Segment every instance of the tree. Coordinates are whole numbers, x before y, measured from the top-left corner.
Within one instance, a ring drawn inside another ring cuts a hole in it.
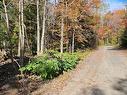
[[[9,51],[12,63],[13,63],[14,59],[13,61],[13,53],[12,48],[11,44],[12,46],[11,38],[11,34],[9,24],[9,20],[8,16],[7,7],[5,3],[5,0],[3,0],[4,9],[5,13],[5,17],[7,30],[7,35],[8,37],[10,50]],[[6,43],[5,42],[5,44],[6,44]]]
[[[46,10],[47,0],[44,0],[44,5],[43,9],[44,7],[43,12],[44,12],[43,15],[43,23],[42,30],[41,43],[41,52],[43,55],[44,51],[44,44],[45,32],[46,20]]]
[[[120,42],[120,46],[126,48],[127,48],[127,6],[126,6],[124,19],[124,23],[125,27],[121,36]]]
[[[3,36],[2,35],[6,36],[7,37],[0,41],[2,43],[1,47],[5,50],[3,47],[3,42],[7,43],[5,45],[7,49],[10,49],[10,47],[6,46],[9,43],[12,48],[12,53],[17,54],[17,52],[21,59],[23,59],[23,56],[31,56],[31,51],[33,56],[37,54],[38,56],[41,52],[43,54],[45,51],[50,49],[59,51],[62,53],[65,51],[72,52],[76,51],[78,49],[84,49],[88,47],[92,47],[93,43],[96,37],[96,31],[99,25],[100,20],[98,11],[100,7],[101,1],[99,0],[84,0],[86,1],[78,0],[57,0],[59,1],[54,0],[53,4],[50,0],[43,0],[45,1],[37,0],[21,0],[17,1],[15,0],[11,0],[8,5],[8,3],[8,1],[5,1],[5,7],[7,4],[7,13],[9,24],[9,31],[10,35],[8,37],[6,34],[4,35],[4,32],[1,32],[0,36]],[[6,9],[2,6],[0,6],[1,12],[1,19],[0,23],[3,23],[4,19],[4,18],[3,13],[3,9]],[[4,24],[1,24],[2,28],[2,31],[4,31],[4,27],[7,26],[7,19],[5,23],[4,21]],[[6,39],[6,38],[10,39],[11,43]]]
[[[37,55],[39,55],[40,51],[40,21],[39,18],[40,20],[39,15],[39,0],[37,0]]]
[[[22,12],[20,13],[21,17],[21,35],[19,32],[19,34],[21,38],[19,38],[21,46],[20,44],[21,48],[20,49],[20,63],[23,64],[24,62],[23,63],[24,51],[25,41],[25,37],[24,24],[24,0],[20,0],[19,8],[22,8],[18,10],[21,10],[18,12]],[[19,22],[20,24],[20,21]],[[19,27],[20,27],[20,26],[19,25]]]
[[[21,7],[20,2],[21,4],[20,0],[19,1],[19,37],[18,50],[18,55],[20,58],[21,53],[20,49],[21,51],[21,42],[22,36],[21,38],[22,34],[21,23]]]
[[[63,39],[64,31],[64,19],[62,15],[61,20],[61,39],[60,44],[61,42],[60,46],[60,50],[62,54],[63,52],[63,47],[64,37]],[[63,14],[63,13],[62,12],[62,14]]]

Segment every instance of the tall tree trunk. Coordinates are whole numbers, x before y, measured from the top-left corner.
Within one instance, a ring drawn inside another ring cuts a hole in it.
[[[37,0],[37,55],[39,55],[40,51],[40,26],[39,13],[39,0]]]
[[[7,34],[9,42],[9,47],[10,51],[9,51],[11,58],[12,64],[14,62],[13,57],[13,50],[12,52],[13,49],[11,45],[12,45],[11,38],[11,36],[9,24],[9,20],[7,11],[7,7],[5,3],[5,0],[3,0],[4,9],[5,13],[6,22],[7,30]]]
[[[18,56],[22,55],[21,54],[21,38],[22,40],[21,35],[21,31],[22,33],[21,26],[21,7],[20,2],[21,4],[20,0],[19,1],[19,37],[18,50]]]
[[[75,31],[71,32],[73,33],[72,36],[72,53],[74,53],[75,40]]]
[[[27,35],[26,26],[24,24],[24,30],[26,41],[24,43],[26,42],[28,50],[30,53],[31,54],[32,54],[29,42],[28,36]]]
[[[62,12],[61,24],[61,39],[60,44],[61,42],[60,47],[60,52],[63,53],[63,44],[64,40],[63,36],[64,30],[64,21],[63,14]]]
[[[43,23],[42,30],[41,43],[41,52],[43,55],[44,51],[44,44],[45,32],[46,19],[46,10],[47,0],[44,0],[44,9],[43,13],[44,11],[43,16]]]
[[[21,31],[22,29],[21,34],[21,48],[20,61],[23,66],[23,64],[24,60],[23,62],[24,57],[23,59],[24,55],[24,43],[25,45],[24,41],[25,43],[24,38],[25,38],[24,35],[25,37],[24,26],[24,12],[23,14],[24,7],[24,3],[23,5],[24,1],[25,0],[20,0],[21,14]]]
[[[9,32],[9,22],[7,10],[7,7],[5,3],[5,0],[3,0],[4,9],[5,13],[6,21],[7,28],[7,32]]]

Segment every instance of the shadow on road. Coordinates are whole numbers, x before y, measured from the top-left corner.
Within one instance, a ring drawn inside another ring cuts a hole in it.
[[[93,87],[91,88],[87,88],[87,91],[86,89],[82,91],[81,95],[105,95],[104,91],[97,87]]]
[[[115,85],[113,85],[113,89],[120,92],[121,93],[123,94],[121,95],[127,95],[127,78],[123,79],[119,79]]]
[[[91,95],[105,95],[103,91],[101,89],[97,88],[92,88],[91,91]]]
[[[108,47],[108,50],[127,50],[127,48],[119,47]]]

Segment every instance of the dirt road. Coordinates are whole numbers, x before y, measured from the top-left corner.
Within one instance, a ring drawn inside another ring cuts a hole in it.
[[[71,74],[71,78],[69,79],[61,90],[58,89],[58,90],[51,92],[50,91],[50,90],[45,93],[41,93],[38,95],[127,95],[127,53],[125,50],[121,50],[113,49],[113,47],[109,46],[105,47],[102,47],[96,51],[89,57],[85,60],[84,61],[80,68],[81,69],[76,70]]]

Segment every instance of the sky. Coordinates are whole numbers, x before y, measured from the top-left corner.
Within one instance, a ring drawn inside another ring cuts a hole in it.
[[[111,11],[121,9],[125,9],[125,3],[127,6],[127,0],[103,0],[106,1],[109,5],[109,10]],[[54,2],[54,0],[51,0],[49,1]],[[57,1],[58,0],[56,0],[56,1]]]
[[[123,5],[127,4],[127,0],[106,0],[109,4],[109,10],[114,11],[112,10],[124,9],[126,7]]]

